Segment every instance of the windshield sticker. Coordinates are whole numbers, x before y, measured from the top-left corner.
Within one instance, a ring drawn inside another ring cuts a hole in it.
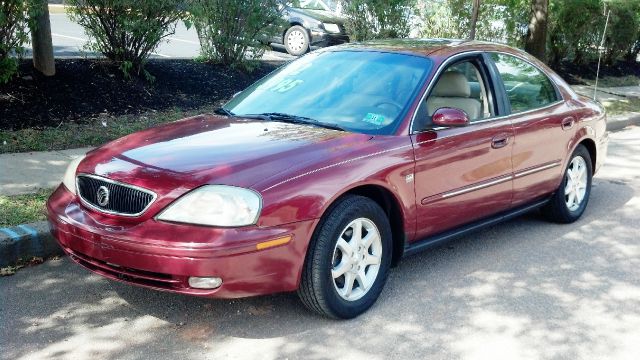
[[[280,93],[284,93],[303,83],[305,81],[298,79],[284,79],[278,83],[272,87],[271,86],[271,91]]]
[[[385,122],[385,118],[383,115],[379,114],[371,113],[367,113],[363,120],[363,121],[379,126],[383,125]]]

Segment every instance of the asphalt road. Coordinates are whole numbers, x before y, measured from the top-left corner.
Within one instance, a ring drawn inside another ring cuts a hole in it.
[[[54,50],[54,56],[58,58],[67,57],[93,57],[99,55],[85,49],[84,46],[88,41],[88,37],[81,26],[74,22],[65,14],[50,14],[50,18],[53,44]],[[193,58],[199,55],[200,51],[200,46],[197,34],[194,28],[187,29],[182,22],[179,22],[176,28],[175,33],[167,38],[151,56],[155,58]],[[268,60],[289,60],[294,58],[283,51],[278,50],[274,51],[268,51],[264,54],[263,59]],[[30,49],[27,45],[27,54],[30,54]]]
[[[572,225],[548,224],[534,213],[465,237],[440,248],[405,259],[398,268],[393,269],[386,287],[377,303],[367,314],[350,321],[330,321],[308,313],[292,293],[233,301],[200,299],[157,292],[125,285],[93,275],[64,259],[47,262],[0,279],[0,359],[146,359],[283,359],[389,359],[637,359],[640,353],[640,177],[640,127],[613,133],[607,164],[595,180],[590,202],[583,219]]]

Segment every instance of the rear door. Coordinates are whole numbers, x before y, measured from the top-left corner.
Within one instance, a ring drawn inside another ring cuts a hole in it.
[[[514,133],[510,120],[499,116],[504,112],[496,96],[496,87],[487,65],[488,59],[481,54],[474,54],[457,59],[446,66],[436,79],[428,95],[419,108],[414,120],[412,137],[416,162],[415,183],[417,214],[417,240],[497,213],[506,209],[511,205],[512,191],[512,170],[511,157]],[[469,126],[454,128],[437,128],[430,124],[430,117],[437,107],[457,107],[458,103],[469,113],[476,113]],[[470,89],[462,89],[452,85],[460,82],[459,76],[446,76],[448,71],[455,71],[465,75]],[[470,108],[473,99],[480,103],[480,110]],[[443,78],[451,82],[444,87],[437,85]]]
[[[556,189],[561,179],[563,158],[575,122],[573,110],[565,104],[559,91],[546,74],[535,65],[521,57],[503,53],[490,53],[489,57],[492,61],[504,87],[505,101],[510,115],[506,118],[512,123],[515,137],[513,144],[513,152],[514,190],[513,205],[518,206],[548,195]]]

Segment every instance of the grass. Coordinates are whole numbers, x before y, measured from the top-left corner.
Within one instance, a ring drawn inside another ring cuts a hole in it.
[[[40,189],[37,193],[31,194],[10,196],[0,195],[0,227],[11,226],[45,220],[45,203],[52,191],[51,189]]]
[[[615,115],[624,113],[635,112],[640,112],[640,99],[636,98],[627,98],[623,100],[611,101],[603,101],[602,103],[606,110],[608,115]]]
[[[163,111],[152,111],[137,115],[107,116],[100,116],[69,123],[63,123],[55,128],[33,128],[18,130],[0,130],[0,153],[8,153],[38,151],[48,151],[100,145],[110,141],[137,131],[190,116],[212,111],[211,106],[193,110],[172,109]]]

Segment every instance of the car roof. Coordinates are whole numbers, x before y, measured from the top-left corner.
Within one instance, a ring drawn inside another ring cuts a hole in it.
[[[455,39],[431,38],[429,39],[389,39],[350,43],[332,47],[326,49],[332,49],[332,51],[349,50],[366,50],[408,53],[423,56],[438,56],[447,57],[461,52],[472,51],[502,51],[512,53],[521,53],[521,52],[506,45],[490,42],[471,40]]]

